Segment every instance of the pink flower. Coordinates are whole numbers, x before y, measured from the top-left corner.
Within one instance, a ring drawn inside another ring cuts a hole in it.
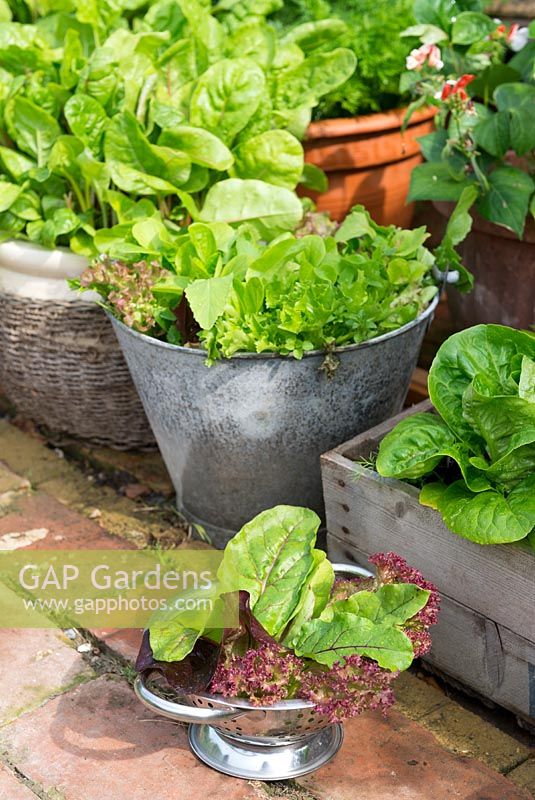
[[[528,42],[529,38],[529,32],[527,27],[520,27],[517,25],[512,25],[507,38],[509,46],[514,52],[518,52],[524,48]]]
[[[406,61],[406,68],[409,70],[420,70],[426,63],[430,67],[439,70],[444,66],[441,56],[441,51],[435,44],[425,44],[416,49],[412,50]]]

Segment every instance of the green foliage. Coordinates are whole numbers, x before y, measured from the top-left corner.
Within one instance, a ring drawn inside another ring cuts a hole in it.
[[[401,32],[414,23],[413,0],[286,0],[282,8],[273,18],[277,26],[284,30],[291,29],[286,38],[297,42],[303,47],[311,48],[325,47],[325,43],[316,41],[308,32],[306,25],[313,21],[319,21],[327,27],[327,17],[345,22],[348,28],[336,28],[330,23],[330,38],[351,49],[356,56],[357,64],[354,74],[342,85],[331,91],[321,100],[315,113],[316,118],[325,118],[363,114],[396,108],[404,104],[408,96],[407,90],[400,91],[399,77],[405,67],[405,60],[411,48],[408,40],[400,38]]]
[[[366,656],[389,671],[408,669],[414,658],[413,644],[403,628],[410,627],[429,600],[430,592],[410,583],[382,584],[381,580],[368,581],[366,591],[358,591],[358,584],[352,584],[344,601],[332,596],[334,572],[324,553],[314,548],[320,521],[316,514],[308,509],[282,505],[264,511],[244,526],[226,547],[218,573],[217,593],[246,592],[251,612],[262,636],[269,636],[272,643],[283,642],[313,667],[314,663],[330,667],[352,655]],[[176,613],[156,617],[150,629],[150,641],[154,656],[160,661],[180,661],[191,652],[199,636],[210,627],[210,616],[200,619],[196,629],[186,628]]]
[[[267,244],[266,233],[285,228],[284,220],[293,215],[292,207],[285,209],[262,195],[263,207],[269,206],[273,215],[261,217],[255,205],[255,181],[230,180],[217,183],[209,192],[203,209],[213,211],[214,221],[191,225],[187,233],[173,233],[154,217],[151,224],[160,230],[151,234],[158,247],[140,237],[139,224],[123,224],[97,235],[98,247],[112,258],[124,258],[127,263],[142,256],[162,264],[164,277],[153,285],[152,327],[144,315],[141,326],[135,314],[136,297],[123,283],[123,272],[129,273],[124,262],[99,264],[82,276],[81,286],[98,290],[114,314],[131,326],[176,344],[191,341],[191,330],[178,332],[173,311],[184,299],[184,291],[196,325],[198,340],[207,349],[209,362],[241,352],[273,352],[300,358],[308,351],[358,343],[395,329],[415,319],[429,304],[438,291],[432,273],[436,257],[423,245],[428,236],[424,227],[411,231],[376,225],[364,209],[357,206],[333,236],[282,234]],[[245,221],[235,230],[217,218],[219,208],[233,209],[233,217]],[[278,189],[292,205],[296,199],[288,190]],[[441,253],[440,266],[447,269],[448,253]],[[247,191],[234,191],[234,182],[248,187]]]
[[[446,458],[456,465],[454,480],[436,481],[424,485],[420,497],[421,502],[440,511],[447,526],[454,532],[481,544],[493,544],[517,541],[530,535],[535,528],[535,338],[527,333],[496,325],[480,325],[454,335],[443,344],[434,360],[429,377],[429,394],[439,415],[417,414],[404,419],[382,440],[377,461],[377,471],[384,476],[411,480],[432,474]]]
[[[412,172],[410,198],[424,200],[457,200],[468,186],[475,189],[474,201],[477,211],[485,218],[512,231],[522,238],[526,221],[531,216],[535,201],[535,47],[533,24],[529,29],[505,25],[483,13],[476,2],[459,10],[459,0],[453,5],[437,0],[432,3],[423,0],[415,4],[415,14],[420,24],[407,30],[404,34],[410,37],[417,35],[424,46],[432,42],[440,48],[440,66],[426,60],[402,76],[402,84],[409,87],[415,97],[414,106],[429,103],[438,106],[437,132],[421,141],[427,163],[419,166]]]
[[[6,193],[0,218],[0,238],[20,237],[49,246],[66,245],[85,256],[95,255],[104,241],[119,237],[118,193],[133,203],[145,196],[151,200],[169,230],[197,219],[237,224],[252,219],[267,238],[296,227],[304,212],[294,191],[301,180],[322,181],[319,172],[305,174],[301,142],[313,110],[323,96],[345,82],[354,70],[355,56],[331,39],[332,25],[339,31],[341,22],[310,26],[301,43],[287,43],[264,19],[279,3],[232,4],[223,12],[197,0],[161,1],[149,5],[135,0],[114,0],[26,3],[11,3],[0,28],[0,181],[22,189]]]

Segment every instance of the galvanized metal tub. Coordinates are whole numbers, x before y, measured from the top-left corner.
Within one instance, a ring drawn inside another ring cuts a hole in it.
[[[345,346],[334,351],[339,364],[331,378],[322,369],[326,354],[314,350],[301,360],[270,354],[239,354],[206,367],[204,350],[171,345],[136,332],[112,317],[114,328],[176,491],[177,508],[192,522],[203,525],[215,544],[222,547],[242,525],[264,509],[284,503],[309,507],[324,516],[319,457],[322,453],[401,411],[422,342],[437,303],[436,298],[419,318],[397,330],[358,345]]]

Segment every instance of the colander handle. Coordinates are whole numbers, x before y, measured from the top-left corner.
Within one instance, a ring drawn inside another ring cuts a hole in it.
[[[148,689],[145,677],[141,675],[136,678],[134,685],[134,690],[139,700],[146,706],[161,715],[178,722],[193,724],[214,724],[224,719],[238,717],[248,712],[232,707],[222,709],[200,708],[165,700]]]
[[[336,563],[331,564],[336,575],[343,574],[347,574],[356,576],[364,578],[373,578],[374,574],[367,569],[354,564]]]

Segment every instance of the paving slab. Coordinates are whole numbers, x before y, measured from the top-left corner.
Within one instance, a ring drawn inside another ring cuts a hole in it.
[[[45,705],[0,730],[0,746],[22,774],[42,787],[43,791],[66,800],[190,800],[194,798],[211,798],[225,800],[258,800],[258,790],[247,782],[225,777],[201,764],[189,751],[185,727],[157,717],[142,706],[126,683],[103,676],[50,701]]]
[[[444,692],[421,679],[411,672],[402,672],[395,681],[394,686],[396,701],[396,710],[400,711],[410,719],[417,721],[426,715],[448,704],[449,700]]]
[[[36,800],[37,796],[29,788],[19,781],[15,775],[10,771],[4,765],[0,764],[0,797],[3,800]]]
[[[27,490],[31,485],[27,479],[20,476],[14,472],[6,465],[0,460],[0,502],[3,495],[7,493],[15,493]]]
[[[2,678],[2,690],[0,694],[0,726],[23,713],[38,706],[49,698],[93,677],[93,673],[76,650],[54,629],[0,629],[0,674]],[[4,797],[0,791],[0,798]]]
[[[44,445],[42,439],[27,434],[4,420],[0,420],[0,452],[2,460],[12,470],[30,480],[34,487],[43,481],[66,475],[70,472],[70,466],[60,453]]]
[[[142,452],[120,451],[109,448],[88,445],[78,442],[73,442],[64,449],[74,457],[87,462],[111,475],[130,475],[140,484],[147,487],[151,490],[170,497],[174,494],[174,488],[160,453],[156,450],[152,452]]]
[[[480,762],[447,752],[431,734],[396,712],[391,712],[386,720],[376,712],[368,713],[345,724],[345,739],[342,749],[332,762],[317,772],[299,779],[298,783],[312,794],[315,800],[410,800],[531,800],[530,794]]]
[[[530,749],[506,733],[452,700],[448,702],[435,711],[420,718],[419,723],[430,730],[439,742],[454,752],[472,757],[482,761],[496,770],[505,773],[516,767],[530,755]]]
[[[129,629],[92,629],[91,633],[104,643],[115,653],[126,660],[132,663],[136,661],[143,635],[143,629],[135,628]]]
[[[508,774],[508,778],[519,786],[524,788],[529,791],[535,796],[535,752],[532,757],[527,760]]]
[[[61,549],[103,549],[128,548],[128,542],[109,534],[95,522],[71,510],[46,493],[37,492],[29,496],[21,498],[11,510],[0,518],[0,549]]]

